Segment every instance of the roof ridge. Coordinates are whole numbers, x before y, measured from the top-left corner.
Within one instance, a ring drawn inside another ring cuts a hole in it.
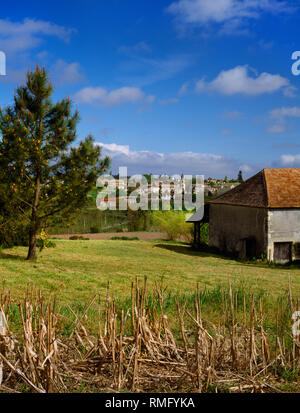
[[[210,202],[216,200],[221,199],[219,198],[228,197],[226,196],[230,193],[233,193],[241,190],[241,187],[247,184],[247,182],[251,180],[259,174],[261,173],[261,171],[248,178],[235,187],[229,191],[221,194],[219,195],[215,198],[210,201]]]
[[[238,205],[245,206],[267,207],[267,198],[265,194],[266,190],[266,186],[264,184],[263,171],[261,170],[231,190],[220,195],[209,202],[212,203],[217,203],[234,204]]]
[[[270,203],[270,197],[269,190],[266,178],[266,169],[272,169],[270,168],[263,168],[262,172],[261,170],[263,177],[263,182],[265,191],[267,195],[267,207],[269,207]]]
[[[251,206],[269,208],[300,208],[300,168],[265,168],[260,171],[233,189],[222,194],[210,201],[210,203],[246,206]]]

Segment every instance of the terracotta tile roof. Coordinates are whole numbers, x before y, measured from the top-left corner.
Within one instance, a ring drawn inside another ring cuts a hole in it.
[[[233,205],[249,206],[256,207],[267,207],[267,195],[265,187],[264,177],[263,170],[257,174],[238,186],[214,199],[210,203],[226,204]]]
[[[264,172],[266,184],[268,199],[268,206],[272,208],[300,208],[300,169],[292,168],[280,168],[276,169],[264,169]]]
[[[209,203],[218,204],[222,204],[246,206],[265,208],[300,208],[300,169],[292,168],[276,168],[272,169],[264,169],[254,176],[250,178],[240,185],[211,201]]]

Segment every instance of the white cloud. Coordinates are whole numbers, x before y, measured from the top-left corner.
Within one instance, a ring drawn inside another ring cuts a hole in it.
[[[281,134],[285,132],[286,131],[286,127],[284,122],[279,122],[272,125],[267,128],[267,133],[272,134]]]
[[[300,117],[300,107],[280,107],[282,108],[277,108],[270,111],[270,116],[271,118],[275,118],[294,117]]]
[[[163,105],[175,104],[179,102],[179,99],[177,98],[170,98],[168,99],[164,99],[159,101],[160,104]]]
[[[128,145],[120,145],[113,143],[109,144],[100,142],[98,144],[102,147],[104,154],[112,158],[112,167],[113,173],[117,173],[119,167],[123,166],[127,167],[129,175],[136,174],[152,173],[157,174],[181,174],[182,172],[186,174],[203,174],[206,176],[222,177],[226,176],[236,177],[241,166],[239,162],[233,159],[213,154],[198,153],[192,152],[182,152],[164,153],[148,151],[132,151]],[[248,175],[255,171],[254,167],[244,165],[242,169]]]
[[[265,163],[257,165],[240,162],[236,159],[229,158],[214,154],[190,152],[173,152],[167,153],[148,151],[143,150],[139,151],[131,150],[129,145],[121,145],[114,143],[106,143],[98,142],[97,144],[102,148],[103,154],[111,157],[112,162],[112,173],[118,173],[118,167],[128,167],[128,175],[149,173],[170,175],[183,173],[185,174],[210,176],[218,178],[222,178],[226,176],[234,178],[237,177],[238,171],[242,169],[244,178],[247,178],[253,175],[264,167],[296,167],[300,168],[300,154],[293,155],[291,154],[284,154],[277,160],[272,163]]]
[[[142,87],[172,78],[182,72],[194,63],[195,57],[188,55],[181,54],[168,56],[164,58],[159,58],[145,57],[137,54],[135,55],[130,55],[128,60],[121,63],[119,70],[124,74],[119,79],[122,83],[129,84],[133,84]]]
[[[120,145],[113,143],[110,144],[98,143],[106,152],[110,153],[110,156],[113,157],[117,156],[121,154],[126,156],[130,156],[130,150],[129,145]]]
[[[269,94],[278,91],[285,92],[288,88],[290,92],[291,87],[289,80],[277,74],[272,74],[264,72],[259,75],[250,76],[250,68],[246,65],[244,66],[238,66],[232,69],[221,71],[217,77],[210,82],[206,82],[203,78],[196,83],[195,91],[199,93],[206,91],[215,91],[225,95],[244,94],[244,95],[255,96],[267,93]]]
[[[107,107],[116,106],[126,103],[143,103],[141,104],[147,103],[152,104],[156,97],[152,95],[146,96],[144,92],[140,88],[134,87],[124,87],[117,89],[108,92],[105,88],[101,87],[87,87],[82,89],[75,94],[75,99],[81,103],[90,104],[100,104]]]
[[[152,104],[156,100],[156,96],[152,95],[150,95],[146,97],[145,102],[146,103]]]
[[[81,103],[90,104],[101,101],[107,95],[107,91],[104,88],[100,87],[87,87],[82,89],[75,94],[75,99],[79,101]]]
[[[215,0],[211,1],[205,0],[180,0],[172,3],[166,10],[175,16],[177,23],[181,29],[188,27],[206,27],[213,24],[220,26],[220,32],[229,34],[246,32],[241,27],[246,24],[251,19],[257,19],[261,17],[262,13],[267,13],[276,14],[290,12],[293,10],[284,0]]]
[[[53,36],[59,38],[64,41],[68,42],[74,30],[49,22],[40,20],[26,19],[22,22],[13,22],[9,20],[0,19],[0,48],[8,54],[12,54],[18,52],[22,52],[39,46],[44,36]]]
[[[178,92],[178,95],[181,96],[182,96],[187,93],[189,85],[189,82],[185,82],[181,87]]]
[[[48,52],[39,50],[39,48],[43,43],[44,39],[49,36],[60,39],[65,42],[69,41],[72,33],[76,30],[45,21],[32,19],[26,19],[16,22],[6,19],[0,19],[0,50],[4,51],[7,56],[7,76],[1,76],[0,83],[18,83],[24,81],[29,65],[33,68],[37,61],[44,60],[51,57]]]
[[[280,156],[280,158],[272,163],[272,167],[277,168],[300,168],[300,153],[296,154],[292,154],[286,153]],[[295,149],[300,146],[296,144],[282,144],[281,147],[286,146],[294,147],[292,148]]]
[[[114,106],[129,102],[131,103],[135,103],[144,99],[145,95],[141,90],[142,89],[131,87],[122,87],[122,88],[114,90],[108,93],[107,93],[102,101],[106,106]]]
[[[283,95],[287,97],[291,97],[292,98],[296,96],[296,94],[297,88],[291,85],[288,86],[282,89]]]
[[[282,142],[284,143],[277,143],[272,145],[272,148],[279,149],[296,149],[300,148],[300,143],[286,142]]]
[[[232,120],[240,118],[243,114],[242,112],[238,111],[225,111],[223,114],[223,118],[225,119]]]
[[[280,159],[280,165],[284,167],[297,168],[299,168],[300,166],[300,154],[293,155],[287,154],[283,154]]]
[[[125,54],[130,55],[138,53],[151,53],[152,51],[151,47],[145,42],[142,41],[132,46],[123,46],[119,47],[118,52],[121,53]]]
[[[205,82],[204,78],[201,79],[196,82],[195,91],[199,93],[205,90],[207,87],[208,86]]]
[[[247,164],[242,164],[239,166],[239,170],[242,170],[243,174],[244,175],[251,176],[255,170],[256,169],[252,166]]]
[[[73,84],[85,81],[85,76],[82,74],[80,64],[76,62],[68,63],[61,59],[60,59],[51,67],[50,71],[53,76],[53,79],[60,85],[69,84]]]
[[[280,134],[286,132],[287,128],[286,127],[286,118],[299,118],[300,116],[300,107],[280,107],[282,108],[277,108],[270,111],[269,114],[270,119],[275,120],[275,123],[270,126],[267,130],[267,133],[276,134]]]

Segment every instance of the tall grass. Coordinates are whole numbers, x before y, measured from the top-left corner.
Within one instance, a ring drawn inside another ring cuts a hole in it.
[[[55,298],[46,298],[32,287],[28,288],[23,302],[15,302],[8,292],[2,292],[0,300],[2,323],[0,330],[0,392],[16,392],[29,391],[41,393],[52,392],[109,391],[155,391],[174,392],[178,391],[221,392],[276,392],[298,390],[298,371],[300,364],[300,339],[291,333],[292,313],[300,308],[298,300],[293,299],[290,288],[274,304],[265,292],[255,296],[242,289],[233,290],[229,281],[228,288],[200,291],[197,286],[193,293],[177,297],[167,292],[163,284],[157,285],[150,291],[145,280],[132,283],[129,297],[122,301],[115,300],[108,284],[105,297],[95,295],[91,301],[84,305],[78,302],[68,306],[59,307]],[[89,319],[97,319],[97,329],[90,328]]]

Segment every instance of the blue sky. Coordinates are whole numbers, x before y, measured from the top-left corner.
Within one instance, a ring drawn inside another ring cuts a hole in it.
[[[291,73],[293,51],[300,50],[300,0],[144,0],[71,0],[44,2],[34,1],[15,1],[1,5],[0,34],[0,49],[7,55],[7,76],[0,76],[0,105],[11,103],[14,87],[23,81],[28,66],[33,68],[37,61],[49,70],[55,86],[54,100],[69,95],[78,107],[82,118],[78,131],[78,140],[92,132],[95,139],[112,158],[113,171],[119,166],[128,166],[129,173],[181,173],[220,177],[226,176],[236,177],[240,167],[247,177],[263,167],[300,167],[300,78]]]

